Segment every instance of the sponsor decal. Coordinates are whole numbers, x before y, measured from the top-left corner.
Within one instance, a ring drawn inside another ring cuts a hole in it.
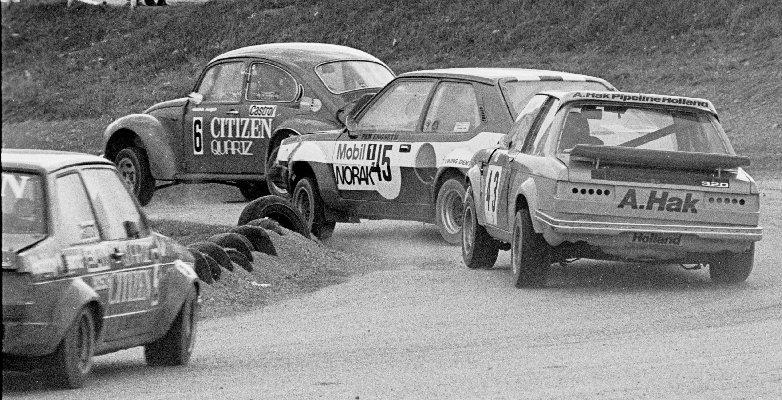
[[[701,181],[701,186],[707,187],[728,188],[729,188],[729,182],[725,181],[721,182],[715,181]]]
[[[321,100],[317,99],[310,98],[305,96],[300,101],[300,110],[309,110],[313,112],[317,112],[322,108],[322,104]]]
[[[449,158],[444,160],[443,164],[446,165],[455,165],[467,167],[470,165],[470,160],[461,159],[453,158]]]
[[[276,111],[277,105],[251,105],[249,108],[249,117],[255,117],[274,118],[276,115]]]
[[[633,234],[631,242],[634,243],[651,244],[666,245],[670,245],[681,246],[681,241],[682,235],[671,234],[645,233],[637,232]]]
[[[2,187],[1,191],[2,197],[7,197],[8,192],[15,198],[22,198],[24,194],[27,183],[30,178],[29,176],[18,176],[13,174],[7,173],[2,173]]]
[[[468,132],[470,128],[470,122],[456,122],[454,126],[453,131],[459,133]]]
[[[710,106],[707,102],[684,98],[671,96],[655,96],[636,94],[610,93],[606,93],[576,92],[573,97],[596,99],[628,101],[651,102],[665,104],[669,104],[695,106],[707,108]]]
[[[502,170],[501,166],[492,166],[494,165],[488,167],[486,175],[484,197],[484,212],[487,224],[497,225],[497,210],[499,190],[500,178]]]
[[[194,117],[193,120],[192,133],[193,131],[193,155],[203,155],[203,121],[202,117]]]
[[[333,165],[334,174],[338,189],[345,190],[361,190],[376,191],[386,198],[392,199],[397,197],[401,188],[400,175],[400,168],[392,161],[394,150],[394,144],[386,143],[372,143],[338,142]]]
[[[149,270],[139,270],[113,274],[110,281],[108,299],[109,304],[114,304],[146,300],[150,299],[152,291],[152,284]]]
[[[693,193],[686,193],[684,198],[673,196],[667,191],[662,191],[652,190],[644,202],[639,203],[636,189],[628,189],[617,207],[622,208],[628,207],[634,210],[649,210],[673,212],[688,213],[697,213],[697,203],[701,200],[694,198]]]

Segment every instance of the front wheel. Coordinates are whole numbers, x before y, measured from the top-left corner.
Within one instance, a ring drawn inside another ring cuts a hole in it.
[[[120,174],[126,184],[131,190],[142,206],[147,205],[151,200],[155,190],[155,181],[151,174],[147,155],[145,151],[138,147],[133,146],[125,148],[118,152],[115,158],[115,163]]]
[[[438,192],[436,203],[436,218],[435,222],[438,228],[440,234],[447,243],[454,245],[460,244],[462,237],[463,209],[463,204],[465,193],[464,185],[461,179],[454,179],[452,178],[443,183]]]
[[[522,209],[516,212],[513,229],[512,244],[511,248],[512,280],[513,284],[518,288],[527,287],[541,287],[545,285],[550,264],[548,260],[548,245],[540,234],[535,233],[532,224],[528,209]]]
[[[152,366],[165,366],[186,365],[191,357],[195,342],[196,324],[198,310],[197,295],[195,288],[192,288],[188,294],[181,309],[174,322],[165,335],[155,342],[145,345],[144,353],[147,363]]]
[[[55,383],[65,388],[79,388],[83,386],[86,377],[92,366],[92,359],[95,348],[96,331],[93,316],[89,309],[83,307],[74,322],[68,329],[62,341],[53,355],[50,366]]]
[[[473,269],[487,269],[492,268],[497,259],[499,251],[499,244],[487,232],[483,226],[478,223],[474,198],[472,194],[472,189],[468,186],[465,195],[462,232],[462,253],[463,259],[467,267]]]
[[[305,177],[298,181],[295,187],[292,197],[292,202],[294,207],[299,210],[304,219],[305,224],[316,237],[322,240],[328,239],[332,234],[336,224],[334,221],[326,221],[323,201],[319,194],[317,184],[313,178],[309,177]]]
[[[727,284],[734,284],[742,282],[747,279],[753,268],[755,247],[753,242],[749,250],[743,253],[739,253],[723,256],[717,261],[710,263],[709,270],[711,280],[716,283]]]

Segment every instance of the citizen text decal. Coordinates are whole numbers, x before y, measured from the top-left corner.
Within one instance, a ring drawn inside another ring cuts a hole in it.
[[[192,127],[193,145],[193,155],[204,155],[204,147],[208,147],[210,154],[217,156],[253,156],[254,146],[258,139],[267,139],[271,137],[274,117],[276,116],[277,105],[251,105],[248,110],[249,118],[237,117],[215,117],[210,119],[208,123],[203,122],[203,117],[193,117]],[[204,141],[211,136],[208,144]],[[204,131],[208,131],[208,136]]]

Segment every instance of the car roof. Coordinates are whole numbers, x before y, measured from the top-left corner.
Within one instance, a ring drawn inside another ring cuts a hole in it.
[[[401,74],[400,77],[426,77],[453,78],[471,80],[489,84],[495,84],[501,81],[538,81],[545,80],[568,81],[592,81],[602,83],[608,87],[613,89],[613,85],[601,78],[585,75],[558,71],[520,68],[448,68],[446,69],[438,69],[414,71]]]
[[[373,61],[385,65],[381,60],[363,51],[345,46],[321,43],[291,42],[289,43],[273,43],[249,46],[231,50],[212,59],[210,63],[224,59],[242,57],[259,57],[283,63],[287,63],[302,66],[314,66],[328,61],[345,60],[362,60]]]
[[[49,150],[21,149],[2,149],[2,166],[3,170],[9,169],[34,170],[48,174],[67,167],[78,165],[87,165],[92,164],[113,166],[113,163],[106,159],[98,156],[81,153]]]
[[[717,115],[716,109],[710,101],[705,99],[699,98],[643,93],[596,91],[586,91],[582,90],[569,92],[557,91],[548,91],[543,93],[560,99],[563,104],[568,102],[588,100],[596,100],[617,103],[624,103],[658,105],[664,105],[693,108],[699,109]]]

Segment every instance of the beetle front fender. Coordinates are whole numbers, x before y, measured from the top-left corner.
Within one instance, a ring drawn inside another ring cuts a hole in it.
[[[169,138],[172,133],[168,132],[158,119],[148,114],[131,114],[118,119],[110,124],[106,129],[103,136],[105,156],[112,160],[121,149],[130,145],[142,147],[146,150],[151,172],[155,179],[172,180],[177,171],[177,158],[171,146]]]

